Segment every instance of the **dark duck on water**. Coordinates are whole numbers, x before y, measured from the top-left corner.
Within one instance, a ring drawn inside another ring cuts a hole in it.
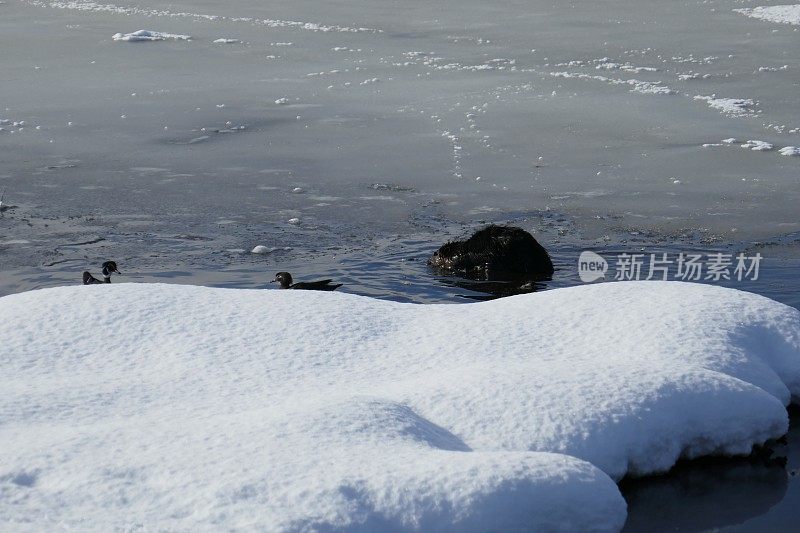
[[[117,264],[113,261],[107,261],[102,264],[102,270],[103,280],[95,278],[92,274],[87,271],[83,272],[83,285],[97,284],[110,283],[111,273],[121,274],[120,273],[117,268]]]
[[[280,289],[287,289],[311,290],[324,291],[332,291],[343,285],[341,284],[331,284],[332,280],[330,279],[308,282],[293,283],[293,279],[290,273],[286,272],[280,272],[276,274],[275,279],[271,282],[276,282],[280,283]]]

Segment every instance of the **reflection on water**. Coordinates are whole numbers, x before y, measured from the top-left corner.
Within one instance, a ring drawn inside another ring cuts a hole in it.
[[[775,456],[785,456],[788,460],[786,466],[757,459],[742,458],[724,459],[703,459],[681,463],[665,475],[622,481],[620,488],[628,504],[628,519],[623,531],[627,533],[665,531],[697,532],[704,531],[768,532],[773,531],[797,531],[800,526],[800,476],[796,475],[800,467],[800,409],[794,407],[787,444],[775,444]]]

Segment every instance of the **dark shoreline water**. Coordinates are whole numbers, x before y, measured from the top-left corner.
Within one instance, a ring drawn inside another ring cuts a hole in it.
[[[758,279],[697,280],[760,294],[800,309],[800,231],[760,241],[734,241],[720,236],[686,232],[663,234],[621,227],[594,239],[582,237],[584,232],[570,217],[552,212],[491,213],[462,222],[436,213],[420,212],[397,227],[361,232],[358,228],[320,225],[291,227],[238,222],[186,224],[180,216],[153,224],[149,216],[139,222],[131,215],[122,222],[111,217],[66,217],[36,215],[31,209],[12,209],[0,214],[0,296],[28,290],[79,283],[83,270],[97,271],[104,260],[117,260],[124,275],[113,280],[117,282],[161,282],[203,285],[226,288],[274,288],[269,282],[277,271],[291,271],[296,280],[330,277],[343,284],[342,291],[395,301],[417,303],[463,303],[487,298],[486,294],[465,288],[460,278],[443,275],[427,267],[426,260],[445,241],[464,238],[487,223],[512,224],[531,231],[549,252],[557,269],[552,280],[536,285],[541,290],[581,285],[577,264],[580,253],[588,249],[598,253],[610,263],[606,281],[614,281],[614,264],[620,254],[642,254],[644,262],[641,279],[646,279],[650,254],[667,254],[671,263],[667,279],[676,281],[676,260],[679,254],[701,254],[706,261],[711,253],[762,255]],[[268,254],[256,254],[249,252],[256,245],[267,245]]]
[[[712,457],[680,462],[664,475],[622,479],[620,489],[628,504],[628,518],[623,531],[627,533],[663,531],[699,532],[704,531],[755,532],[789,531],[797,530],[797,510],[800,505],[800,407],[794,404],[790,409],[790,427],[785,444],[775,443],[769,447],[774,453],[773,457],[786,457],[787,462],[785,466],[761,457],[738,457],[730,458]]]

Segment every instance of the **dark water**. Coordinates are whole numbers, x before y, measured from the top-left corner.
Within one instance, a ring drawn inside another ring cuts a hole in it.
[[[124,275],[113,280],[121,282],[166,282],[230,288],[274,288],[269,282],[277,271],[290,271],[297,281],[326,277],[344,284],[342,291],[402,302],[425,303],[462,303],[487,298],[486,294],[463,287],[463,280],[430,270],[425,261],[445,241],[466,237],[486,223],[516,224],[532,232],[547,248],[557,269],[552,280],[537,285],[540,291],[582,284],[576,263],[582,250],[594,250],[610,262],[607,280],[614,280],[614,262],[620,254],[643,254],[644,262],[641,279],[646,278],[649,255],[667,253],[671,264],[667,279],[676,280],[675,260],[680,253],[707,255],[717,253],[763,257],[757,279],[700,281],[751,291],[800,309],[800,232],[757,242],[725,241],[721,236],[690,233],[659,234],[642,230],[627,229],[587,240],[568,216],[550,212],[487,213],[464,221],[444,215],[424,204],[395,233],[376,222],[372,232],[367,228],[348,228],[318,225],[278,226],[239,219],[212,217],[200,222],[180,214],[154,221],[150,216],[60,216],[44,217],[19,207],[0,213],[0,295],[41,288],[79,283],[84,269],[99,274],[99,265],[106,260],[117,260]],[[267,254],[251,254],[254,245],[265,245],[270,250]]]
[[[775,454],[788,458],[786,467],[745,458],[699,460],[681,463],[666,475],[624,481],[619,485],[628,504],[628,519],[623,532],[681,531],[688,532],[715,531],[738,532],[783,532],[798,531],[800,519],[800,409],[794,409],[786,444],[775,445]]]

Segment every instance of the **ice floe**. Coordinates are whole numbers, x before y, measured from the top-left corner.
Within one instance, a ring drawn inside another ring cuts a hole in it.
[[[771,143],[759,140],[748,140],[747,142],[742,144],[741,148],[749,149],[753,151],[770,151],[775,147]]]
[[[113,41],[137,42],[146,41],[181,40],[191,40],[191,36],[187,35],[174,34],[162,32],[146,30],[137,30],[137,31],[125,34],[121,33],[117,33],[112,36]]]
[[[747,16],[771,22],[796,25],[800,25],[800,4],[792,5],[762,6],[751,8],[744,8],[734,9],[734,11]]]
[[[0,465],[0,528],[156,529],[381,530],[619,530],[625,520],[625,504],[612,479],[668,469],[678,458],[715,453],[748,453],[752,445],[785,433],[789,423],[784,405],[800,394],[800,312],[761,296],[707,285],[669,282],[624,282],[567,288],[468,305],[409,305],[340,293],[224,289],[156,284],[119,284],[39,290],[0,298],[0,358],[3,461]],[[87,335],[86,324],[102,325]]]
[[[800,147],[794,146],[786,146],[788,147],[781,148],[779,151],[780,155],[789,156],[800,156]]]

